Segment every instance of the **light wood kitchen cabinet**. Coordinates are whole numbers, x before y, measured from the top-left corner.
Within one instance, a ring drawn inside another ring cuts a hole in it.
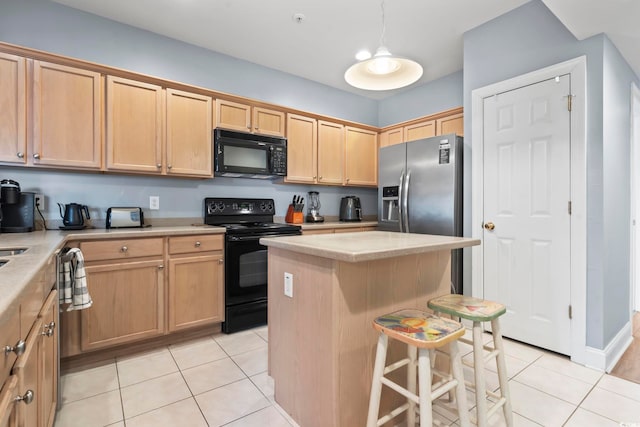
[[[280,111],[220,99],[216,99],[216,126],[222,128],[265,135],[283,137],[285,134],[285,113]]]
[[[0,104],[2,108],[2,114],[0,114],[0,162],[12,164],[24,165],[26,161],[26,101],[26,59],[15,55],[0,53]]]
[[[57,323],[58,297],[58,292],[54,289],[49,295],[42,308],[39,317],[42,321],[42,326],[39,353],[40,363],[39,384],[38,388],[40,397],[39,417],[41,426],[52,427],[55,418],[57,402],[58,374],[58,353],[59,328]]]
[[[405,126],[403,131],[404,137],[404,142],[406,142],[431,137],[436,135],[436,124],[435,120],[428,120],[426,121],[406,126]]]
[[[164,268],[163,259],[164,247],[162,238],[144,238],[140,239],[116,240],[81,242],[80,247],[84,255],[88,289],[93,301],[92,307],[81,310],[80,347],[83,352],[140,340],[161,335],[165,333],[164,318],[165,313],[164,302]]]
[[[460,136],[464,136],[464,130],[463,113],[459,113],[444,117],[436,120],[436,127],[437,135],[443,135],[453,133]]]
[[[213,169],[212,162],[212,97],[171,89],[166,89],[166,104],[167,108],[166,115],[167,124],[166,141],[166,166],[168,175],[182,175],[211,177]]]
[[[342,185],[344,182],[344,152],[345,154],[344,126],[336,123],[318,120],[317,163],[317,182],[321,184],[327,184]]]
[[[287,175],[285,178],[285,182],[306,183],[317,183],[317,120],[312,118],[295,114],[287,114]]]
[[[100,73],[41,61],[33,61],[33,86],[31,106],[32,112],[32,138],[28,161],[32,166],[40,166],[99,170],[102,166],[102,107],[103,103],[102,88],[103,79]]]
[[[212,156],[212,97],[171,89],[164,89],[160,86],[112,76],[107,76],[106,170],[113,170],[177,176],[213,177]]]
[[[183,236],[169,237],[169,269],[168,292],[168,330],[171,332],[224,321],[224,278],[223,237],[214,235],[202,235],[200,236]]]
[[[17,425],[18,407],[15,398],[18,392],[18,377],[15,375],[11,375],[5,380],[3,385],[0,385],[0,427],[13,427]]]
[[[357,186],[377,186],[377,156],[378,150],[377,133],[372,131],[348,126],[345,129],[345,184]]]
[[[26,345],[24,353],[20,355],[16,361],[12,372],[18,379],[18,389],[15,396],[22,396],[24,400],[14,402],[18,407],[16,411],[16,426],[20,426],[29,427],[43,425],[38,422],[39,410],[41,403],[41,397],[39,391],[39,362],[40,348],[42,336],[41,334],[43,323],[42,319],[38,317],[25,341]]]
[[[404,138],[403,133],[403,128],[402,127],[393,129],[380,133],[380,147],[384,147],[386,146],[398,144],[403,142]]]
[[[163,154],[162,150],[163,132],[163,106],[164,94],[160,86],[112,76],[107,76],[106,113],[106,170],[113,170],[140,172],[160,174],[163,168]]]

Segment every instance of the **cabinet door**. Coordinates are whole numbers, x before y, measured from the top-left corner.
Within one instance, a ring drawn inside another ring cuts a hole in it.
[[[252,118],[253,132],[265,135],[284,137],[285,133],[285,115],[283,112],[257,107],[253,108]]]
[[[102,78],[99,73],[40,61],[33,61],[33,99],[32,103],[33,113],[33,146],[30,160],[34,165],[45,166],[57,166],[87,169],[100,169],[102,165],[102,103],[101,86]]]
[[[341,185],[343,182],[345,149],[344,151],[344,126],[339,124],[323,121],[318,121],[318,139],[317,143],[318,151],[318,166],[317,164],[318,175],[317,182],[324,184],[334,184]]]
[[[107,169],[140,172],[154,173],[158,174],[162,172],[163,110],[163,96],[162,87],[112,76],[107,77],[106,127]]]
[[[164,278],[162,260],[154,261],[128,262],[86,267],[88,289],[94,304],[89,308],[81,311],[81,347],[83,351],[96,349],[156,336],[164,334]]]
[[[398,144],[403,142],[403,128],[396,128],[398,129],[393,129],[380,133],[380,147],[384,147],[386,146]]]
[[[247,105],[219,99],[216,102],[217,127],[246,132],[251,132],[251,107]]]
[[[15,375],[11,375],[5,380],[4,384],[0,386],[0,427],[13,427],[17,425],[17,409],[19,402],[14,401],[18,393],[18,377]]]
[[[436,122],[437,135],[441,135],[453,133],[460,136],[464,136],[464,129],[463,114],[459,113],[439,119]]]
[[[212,158],[212,99],[211,97],[170,89],[166,89],[167,115],[166,149],[167,155],[167,175],[179,175],[213,177]]]
[[[169,261],[169,301],[168,305],[169,331],[173,331],[224,321],[224,309],[223,258],[221,254],[203,255],[181,258],[174,258]]]
[[[29,393],[32,395],[32,400],[26,399],[17,403],[18,425],[27,427],[38,426],[38,418],[41,398],[38,391],[39,377],[39,371],[38,367],[39,357],[39,347],[41,338],[42,324],[42,319],[37,319],[27,337],[25,352],[18,357],[13,369],[13,374],[17,376],[18,380],[18,390],[16,395],[27,397]]]
[[[39,376],[40,384],[39,388],[40,400],[41,426],[45,427],[49,427],[53,426],[56,411],[57,397],[57,363],[58,339],[57,310],[58,291],[54,290],[49,295],[43,306],[39,316],[42,320],[42,336],[40,340],[40,355],[41,361],[39,365],[42,370]]]
[[[291,114],[287,114],[287,174],[285,182],[315,183],[317,178],[317,122],[315,119],[303,116]]]
[[[377,133],[372,131],[350,127],[345,127],[346,136],[345,177],[345,181],[346,185],[377,186]]]
[[[26,89],[25,58],[0,52],[0,105],[2,109],[0,116],[0,162],[5,162],[19,164],[26,164]]]
[[[430,120],[428,121],[419,123],[407,126],[404,127],[404,131],[405,141],[411,141],[431,137],[436,135],[436,124],[434,120]]]

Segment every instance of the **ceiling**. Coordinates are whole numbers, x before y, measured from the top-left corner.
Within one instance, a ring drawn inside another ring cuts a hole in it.
[[[380,44],[382,29],[382,0],[280,0],[274,1],[254,0],[52,0],[62,4],[218,52],[374,99],[382,99],[401,90],[376,92],[355,89],[345,83],[343,76],[347,68],[354,63],[356,52],[365,48],[373,53]],[[392,0],[384,3],[386,29],[384,43],[393,54],[414,59],[423,65],[424,75],[413,87],[463,69],[463,33],[523,4],[529,0]],[[634,49],[640,41],[640,2],[633,0],[542,0],[579,40],[605,31],[636,72],[640,75],[640,49]],[[302,19],[295,19],[295,14],[303,14]]]

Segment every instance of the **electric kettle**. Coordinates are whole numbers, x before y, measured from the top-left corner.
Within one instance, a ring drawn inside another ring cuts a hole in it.
[[[69,227],[79,227],[84,226],[85,217],[86,215],[86,219],[90,219],[89,211],[87,206],[75,203],[72,203],[64,205],[58,203],[60,214],[62,218],[64,226]],[[64,214],[62,210],[64,206]]]
[[[361,205],[359,197],[355,196],[346,196],[341,199],[339,221],[361,221],[362,217]]]

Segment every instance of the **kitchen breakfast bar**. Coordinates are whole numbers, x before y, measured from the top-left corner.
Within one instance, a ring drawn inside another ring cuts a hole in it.
[[[478,239],[417,234],[370,231],[370,232],[262,238],[260,242],[268,247],[269,284],[268,288],[269,372],[274,381],[276,402],[302,427],[348,427],[365,425],[377,337],[371,323],[375,317],[404,308],[426,309],[428,299],[450,292],[451,250],[480,244]],[[388,410],[398,399],[397,395],[383,389],[381,411]],[[400,359],[406,352],[406,346],[391,346],[388,360]]]

